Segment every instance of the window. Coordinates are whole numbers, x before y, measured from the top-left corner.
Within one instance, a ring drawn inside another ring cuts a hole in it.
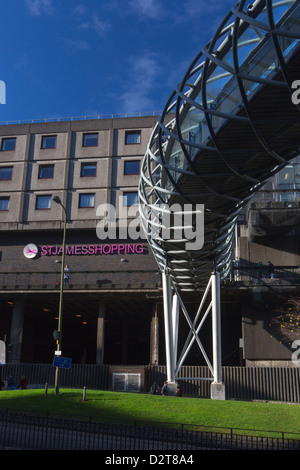
[[[38,195],[36,199],[36,210],[51,209],[51,195]]]
[[[141,142],[141,132],[140,130],[138,131],[126,131],[125,134],[125,143],[126,145],[131,144],[140,144]]]
[[[38,178],[40,179],[53,178],[54,174],[54,165],[40,165],[39,167],[39,171]]]
[[[130,206],[136,204],[138,204],[138,192],[124,192],[123,194],[124,198],[124,202],[125,206]]]
[[[9,209],[9,202],[10,198],[8,197],[0,197],[0,211],[5,211]]]
[[[44,149],[52,149],[56,148],[56,135],[51,135],[53,136],[42,136],[42,143],[41,148]]]
[[[139,174],[140,172],[140,162],[138,161],[125,161],[124,166],[124,175],[128,175]]]
[[[81,166],[81,177],[92,176],[96,176],[96,170],[97,166],[96,163],[82,163]]]
[[[11,166],[9,167],[0,167],[0,180],[11,180],[12,178],[13,167]]]
[[[90,208],[94,207],[95,201],[95,194],[80,194],[79,197],[79,208]]]
[[[16,140],[16,138],[14,137],[12,138],[2,138],[1,149],[1,151],[11,151],[15,150]]]
[[[98,145],[98,133],[89,133],[87,134],[83,134],[83,147],[87,147],[96,146]]]

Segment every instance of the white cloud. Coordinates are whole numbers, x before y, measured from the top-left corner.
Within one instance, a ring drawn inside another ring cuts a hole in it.
[[[160,1],[158,0],[130,0],[129,2],[129,6],[133,9],[134,9],[137,14],[144,16],[154,19],[159,17],[161,14],[161,8]]]
[[[25,2],[30,14],[34,16],[39,16],[43,13],[48,13],[46,14],[52,13],[53,9],[52,2],[52,0],[25,0]]]
[[[81,16],[81,15],[85,14],[85,6],[81,4],[76,5],[73,9],[72,12],[75,15]]]
[[[101,20],[95,12],[92,17],[87,21],[81,23],[79,26],[80,29],[92,30],[93,31],[98,35],[100,36],[104,36],[107,31],[110,27],[110,24]]]
[[[150,54],[140,57],[133,57],[129,60],[128,67],[128,77],[126,81],[126,90],[120,96],[122,112],[132,113],[137,112],[141,112],[156,111],[153,109],[155,94],[155,87],[159,77],[161,70],[155,55]]]
[[[71,54],[75,53],[79,51],[85,51],[89,49],[90,48],[87,42],[82,40],[71,39],[63,37],[61,39],[65,53]]]
[[[210,0],[209,2],[206,0],[186,0],[184,3],[182,12],[184,16],[189,16],[187,17],[198,15],[207,15],[208,13],[212,13],[217,14],[220,9],[220,0]],[[222,0],[223,5],[227,3],[229,8],[235,3],[233,0]]]

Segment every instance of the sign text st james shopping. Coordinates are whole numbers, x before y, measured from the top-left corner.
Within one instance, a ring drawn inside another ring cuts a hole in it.
[[[118,243],[114,244],[103,244],[95,245],[97,244],[69,245],[65,246],[65,255],[69,256],[92,255],[101,255],[124,254],[143,254],[145,251],[145,247],[142,243],[130,244],[125,244]],[[41,256],[62,256],[63,247],[62,245],[58,246],[52,245],[44,245],[39,248],[35,244],[30,244],[25,246],[24,251],[24,256],[28,258],[32,258],[36,257],[39,252]]]

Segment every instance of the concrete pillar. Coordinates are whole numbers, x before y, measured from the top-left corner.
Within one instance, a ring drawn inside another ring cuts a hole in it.
[[[97,335],[96,356],[96,364],[103,365],[104,357],[104,341],[105,335],[104,337],[105,329],[105,320],[106,306],[104,301],[100,299],[98,308],[97,329]]]
[[[155,364],[159,364],[159,311],[159,307],[158,303],[154,303],[150,329],[150,364],[154,365]]]
[[[10,334],[9,359],[9,363],[20,363],[21,353],[23,334],[24,308],[24,301],[20,299],[14,302],[12,313],[11,330]]]

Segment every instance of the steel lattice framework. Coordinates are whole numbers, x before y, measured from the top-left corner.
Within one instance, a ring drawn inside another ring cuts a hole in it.
[[[293,102],[293,84],[300,79],[300,2],[291,0],[259,0],[246,6],[246,0],[240,0],[225,17],[212,39],[194,59],[182,80],[171,95],[153,132],[142,165],[139,189],[141,223],[162,274],[165,328],[167,379],[174,384],[179,378],[179,371],[193,343],[197,343],[212,374],[211,398],[225,399],[225,389],[222,379],[221,356],[221,332],[220,281],[228,276],[232,265],[237,219],[249,200],[266,181],[300,153],[300,121],[299,106]],[[204,349],[198,334],[210,312],[212,319],[212,362]],[[182,299],[183,291],[203,292],[197,313],[191,317]],[[179,313],[180,307],[189,325],[189,333],[181,353],[177,357]],[[191,245],[191,236],[196,236],[202,222],[203,242]],[[211,301],[207,304],[208,292],[211,292]],[[204,211],[204,221],[198,216]]]
[[[235,224],[240,213],[253,194],[271,177],[299,153],[299,109],[291,100],[293,80],[300,79],[299,56],[300,22],[300,8],[299,1],[258,0],[251,5],[246,6],[246,1],[242,0],[235,5],[224,19],[211,40],[194,59],[181,82],[172,93],[152,134],[142,166],[139,193],[142,225],[161,271],[167,268],[173,283],[179,290],[203,290],[212,271],[217,268],[222,280],[228,275],[232,260]],[[204,205],[204,245],[199,249],[186,250],[187,237],[166,238],[161,235],[166,211],[176,216],[172,227],[178,226],[181,214],[170,210],[175,203],[183,206],[188,203],[196,216],[198,204]]]

